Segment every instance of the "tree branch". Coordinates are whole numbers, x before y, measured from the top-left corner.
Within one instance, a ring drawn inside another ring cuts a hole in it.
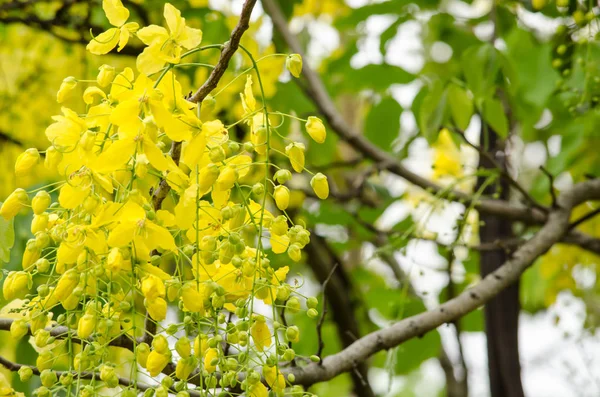
[[[339,353],[324,358],[322,364],[311,364],[305,367],[289,369],[295,375],[297,384],[309,385],[331,379],[342,373],[351,371],[354,365],[363,361],[377,352],[394,347],[411,338],[425,334],[443,324],[448,323],[478,308],[518,279],[523,272],[540,256],[546,252],[565,235],[569,226],[569,219],[572,209],[577,205],[586,201],[600,199],[600,178],[577,184],[557,196],[557,207],[550,211],[547,222],[536,235],[519,248],[509,260],[473,287],[441,305],[437,309],[419,314],[400,321],[391,326],[363,337]]]
[[[435,194],[445,192],[445,188],[407,169],[395,156],[380,149],[372,143],[357,130],[347,123],[336,108],[317,72],[304,62],[303,72],[307,85],[299,85],[311,99],[325,118],[334,132],[356,150],[366,157],[377,163],[380,168],[391,172],[418,186]],[[509,220],[517,220],[529,223],[544,223],[547,218],[545,212],[537,208],[517,207],[503,200],[489,199],[475,201],[475,208],[481,212],[494,214]],[[287,25],[287,21],[279,6],[275,0],[262,0],[263,7],[272,19],[274,26],[292,51],[302,55],[303,51],[298,39],[292,34]],[[449,200],[460,201],[469,206],[473,200],[470,195],[457,191],[450,191],[444,196]]]

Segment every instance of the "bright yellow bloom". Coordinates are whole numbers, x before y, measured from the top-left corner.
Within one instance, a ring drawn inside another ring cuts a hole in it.
[[[286,67],[294,77],[299,78],[302,71],[303,62],[302,59],[301,55],[297,54],[290,54],[286,59]]]
[[[319,143],[323,143],[326,138],[326,131],[322,121],[317,117],[313,116],[309,116],[306,125],[306,129],[308,133],[315,142]]]
[[[272,366],[264,365],[263,368],[263,375],[268,385],[277,393],[282,393],[286,386],[285,378],[282,373],[278,370],[276,366]]]
[[[104,65],[100,66],[99,71],[99,73],[96,80],[99,86],[102,87],[106,87],[110,84],[111,84],[115,77],[115,68],[112,66],[104,64]]]
[[[210,373],[214,373],[216,370],[216,365],[213,365],[213,359],[214,359],[218,357],[218,353],[217,349],[213,348],[209,348],[206,352],[203,363],[204,367],[204,369]]]
[[[269,395],[268,389],[267,389],[265,385],[260,382],[258,382],[249,387],[248,397],[268,397]]]
[[[81,318],[78,323],[77,334],[79,338],[86,339],[91,335],[95,328],[96,324],[96,316],[92,315],[93,314],[86,313]]]
[[[154,275],[148,275],[142,280],[141,285],[141,289],[142,293],[146,299],[151,300],[156,298],[165,296],[166,290],[164,282],[158,277]]]
[[[64,301],[71,295],[73,290],[79,282],[79,275],[75,269],[71,269],[64,273],[60,278],[53,293],[53,297],[62,303]]]
[[[238,178],[238,174],[235,168],[229,166],[225,166],[221,171],[216,181],[216,187],[222,191],[230,189],[234,186]]]
[[[31,280],[31,277],[29,273],[22,271],[11,271],[8,275],[4,281],[3,288],[3,292],[4,298],[8,301],[18,298],[24,298],[28,291],[28,286]]]
[[[138,57],[136,65],[140,72],[149,75],[157,72],[163,67],[165,63],[171,63],[175,64],[180,63],[182,48],[189,49],[195,48],[201,43],[202,37],[202,30],[186,27],[185,18],[181,17],[181,12],[169,3],[165,3],[163,15],[167,23],[169,30],[159,26],[153,25],[140,29],[137,34],[139,39],[148,46],[144,50]]]
[[[321,173],[317,173],[311,180],[310,183],[317,197],[323,200],[327,198],[329,194],[329,187],[327,177]]]
[[[149,253],[156,248],[161,248],[167,250],[176,251],[177,248],[173,237],[168,230],[147,219],[145,211],[137,204],[130,200],[119,210],[119,224],[110,233],[107,241],[109,246],[114,247],[122,247],[126,246],[133,241],[136,255],[142,258],[149,259]]]
[[[175,373],[176,377],[182,380],[187,380],[190,375],[195,368],[197,363],[195,357],[186,357],[188,358],[183,358],[179,360],[177,364]]]
[[[29,331],[29,329],[25,320],[23,319],[16,319],[18,320],[14,320],[10,327],[10,333],[12,337],[16,340],[20,339],[21,338],[26,335]]]
[[[121,0],[103,0],[102,5],[103,9],[110,24],[115,27],[111,28],[92,39],[85,49],[96,55],[101,55],[106,54],[118,45],[119,52],[123,49],[129,40],[130,36],[138,30],[139,26],[136,22],[125,23],[129,17],[129,12],[122,4]]]
[[[43,213],[48,208],[51,203],[51,197],[49,193],[43,190],[38,192],[32,200],[32,208],[35,215],[39,215]]]
[[[181,299],[184,305],[185,309],[191,312],[195,312],[204,313],[204,300],[208,298],[207,291],[207,285],[203,283],[198,284],[194,280],[189,282],[185,283],[181,290]]]
[[[288,156],[293,169],[300,174],[303,171],[305,163],[305,157],[304,153],[305,149],[305,145],[301,143],[295,142],[286,146],[285,151]]]
[[[156,321],[161,321],[166,318],[167,308],[167,303],[165,299],[158,297],[159,298],[146,299],[145,306],[147,310],[150,317]]]
[[[72,95],[74,90],[77,86],[77,81],[74,77],[70,76],[63,80],[59,89],[57,93],[57,103],[61,103],[68,99]]]
[[[169,362],[171,357],[170,355],[162,354],[155,350],[152,350],[149,355],[146,362],[146,368],[149,372],[150,376],[155,377],[164,369]]]
[[[263,351],[265,347],[269,347],[271,344],[271,333],[263,317],[255,321],[251,328],[251,335],[255,344],[256,348],[259,352]]]
[[[275,187],[273,196],[274,196],[275,201],[278,208],[283,211],[286,210],[289,205],[290,195],[289,189],[285,186],[281,185],[279,185]]]
[[[15,217],[22,208],[26,207],[29,201],[28,195],[24,189],[18,188],[9,195],[0,208],[0,214],[4,219],[9,220]]]

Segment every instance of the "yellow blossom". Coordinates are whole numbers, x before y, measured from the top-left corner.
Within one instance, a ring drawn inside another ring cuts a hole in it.
[[[28,195],[24,189],[18,188],[9,195],[0,208],[0,214],[4,219],[9,220],[15,217],[19,211],[27,205],[29,201]]]
[[[313,116],[309,116],[306,125],[306,129],[308,133],[315,142],[319,143],[323,143],[326,138],[326,131],[322,121],[317,117]]]
[[[27,272],[21,271],[11,271],[8,275],[4,281],[3,288],[3,293],[4,297],[8,302],[16,298],[24,298],[27,293],[28,287],[31,280],[31,276]]]
[[[104,11],[109,22],[115,28],[111,28],[95,37],[90,42],[85,48],[93,54],[100,55],[106,54],[118,45],[119,52],[123,49],[129,40],[130,36],[138,30],[139,26],[136,22],[125,23],[129,17],[129,12],[122,4],[121,0],[103,0],[102,5]]]
[[[321,173],[317,173],[310,181],[311,186],[317,197],[323,200],[329,196],[329,187],[327,177]]]

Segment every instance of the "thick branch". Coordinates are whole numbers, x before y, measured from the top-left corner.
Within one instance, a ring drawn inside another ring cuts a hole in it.
[[[570,213],[573,207],[588,200],[600,200],[600,179],[577,184],[557,197],[557,206],[549,213],[548,221],[535,236],[517,250],[512,257],[499,268],[473,287],[441,305],[438,309],[407,318],[389,327],[363,337],[339,353],[326,357],[321,364],[312,364],[303,368],[295,368],[290,371],[296,375],[296,383],[309,385],[331,379],[342,373],[351,371],[354,366],[379,351],[394,347],[411,338],[423,335],[443,324],[448,323],[478,308],[514,282],[535,260],[546,252],[563,237],[568,229]]]

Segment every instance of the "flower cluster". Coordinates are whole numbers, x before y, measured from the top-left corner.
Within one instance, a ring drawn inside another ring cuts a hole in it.
[[[176,74],[181,60],[204,49],[200,46],[202,31],[188,27],[177,8],[165,3],[164,15],[168,29],[154,25],[141,28],[128,20],[129,13],[119,0],[103,0],[103,8],[112,28],[92,39],[87,48],[93,54],[106,54],[118,45],[120,51],[134,35],[147,46],[137,60],[138,75],[130,68],[119,71],[108,65],[101,66],[97,79],[84,90],[85,114],[64,107],[45,131],[51,146],[42,153],[45,166],[63,178],[48,191],[15,190],[0,207],[0,215],[9,219],[32,207],[31,234],[22,258],[22,270],[8,274],[2,289],[6,300],[22,299],[14,308],[17,316],[10,329],[16,339],[30,333],[39,356],[36,364],[42,373],[42,385],[36,393],[45,397],[60,389],[82,396],[93,395],[100,389],[120,387],[122,395],[137,395],[137,366],[144,368],[150,376],[167,375],[152,391],[162,396],[174,391],[183,397],[194,384],[201,389],[240,387],[250,396],[266,396],[269,389],[278,395],[293,383],[293,375],[284,377],[280,364],[296,360],[292,344],[300,339],[299,327],[287,324],[281,312],[296,313],[304,309],[311,319],[318,316],[316,299],[301,296],[297,284],[288,284],[289,266],[272,267],[270,257],[283,254],[290,263],[301,261],[303,248],[310,242],[310,233],[302,224],[294,224],[286,211],[290,206],[290,189],[285,185],[293,174],[273,161],[272,139],[278,139],[263,95],[257,100],[250,71],[261,77],[257,64],[246,72],[246,85],[240,96],[244,117],[228,127],[222,120],[203,117],[202,108],[211,101],[199,104],[188,101]],[[280,154],[301,179],[310,173],[305,167],[305,142],[290,142]],[[36,149],[28,149],[18,158],[15,168],[17,175],[27,175],[42,158]],[[306,133],[318,144],[327,137],[322,121],[312,116],[305,120]],[[66,77],[56,96],[59,103],[73,95],[77,86],[88,82]],[[330,194],[326,176],[318,173],[309,181],[317,197],[324,199]],[[136,354],[126,363],[116,360],[112,349],[128,345]],[[291,75],[300,76],[303,60],[295,53],[286,59]],[[230,134],[231,127],[247,125],[247,139],[239,143]],[[68,368],[59,379],[54,371],[61,355],[69,358],[59,365]],[[50,333],[59,325],[69,329],[58,338]],[[129,387],[118,380],[120,373],[132,377]],[[97,373],[93,382],[82,380],[81,373]],[[25,368],[19,374],[24,381],[32,374]],[[259,312],[257,302],[271,310]]]

